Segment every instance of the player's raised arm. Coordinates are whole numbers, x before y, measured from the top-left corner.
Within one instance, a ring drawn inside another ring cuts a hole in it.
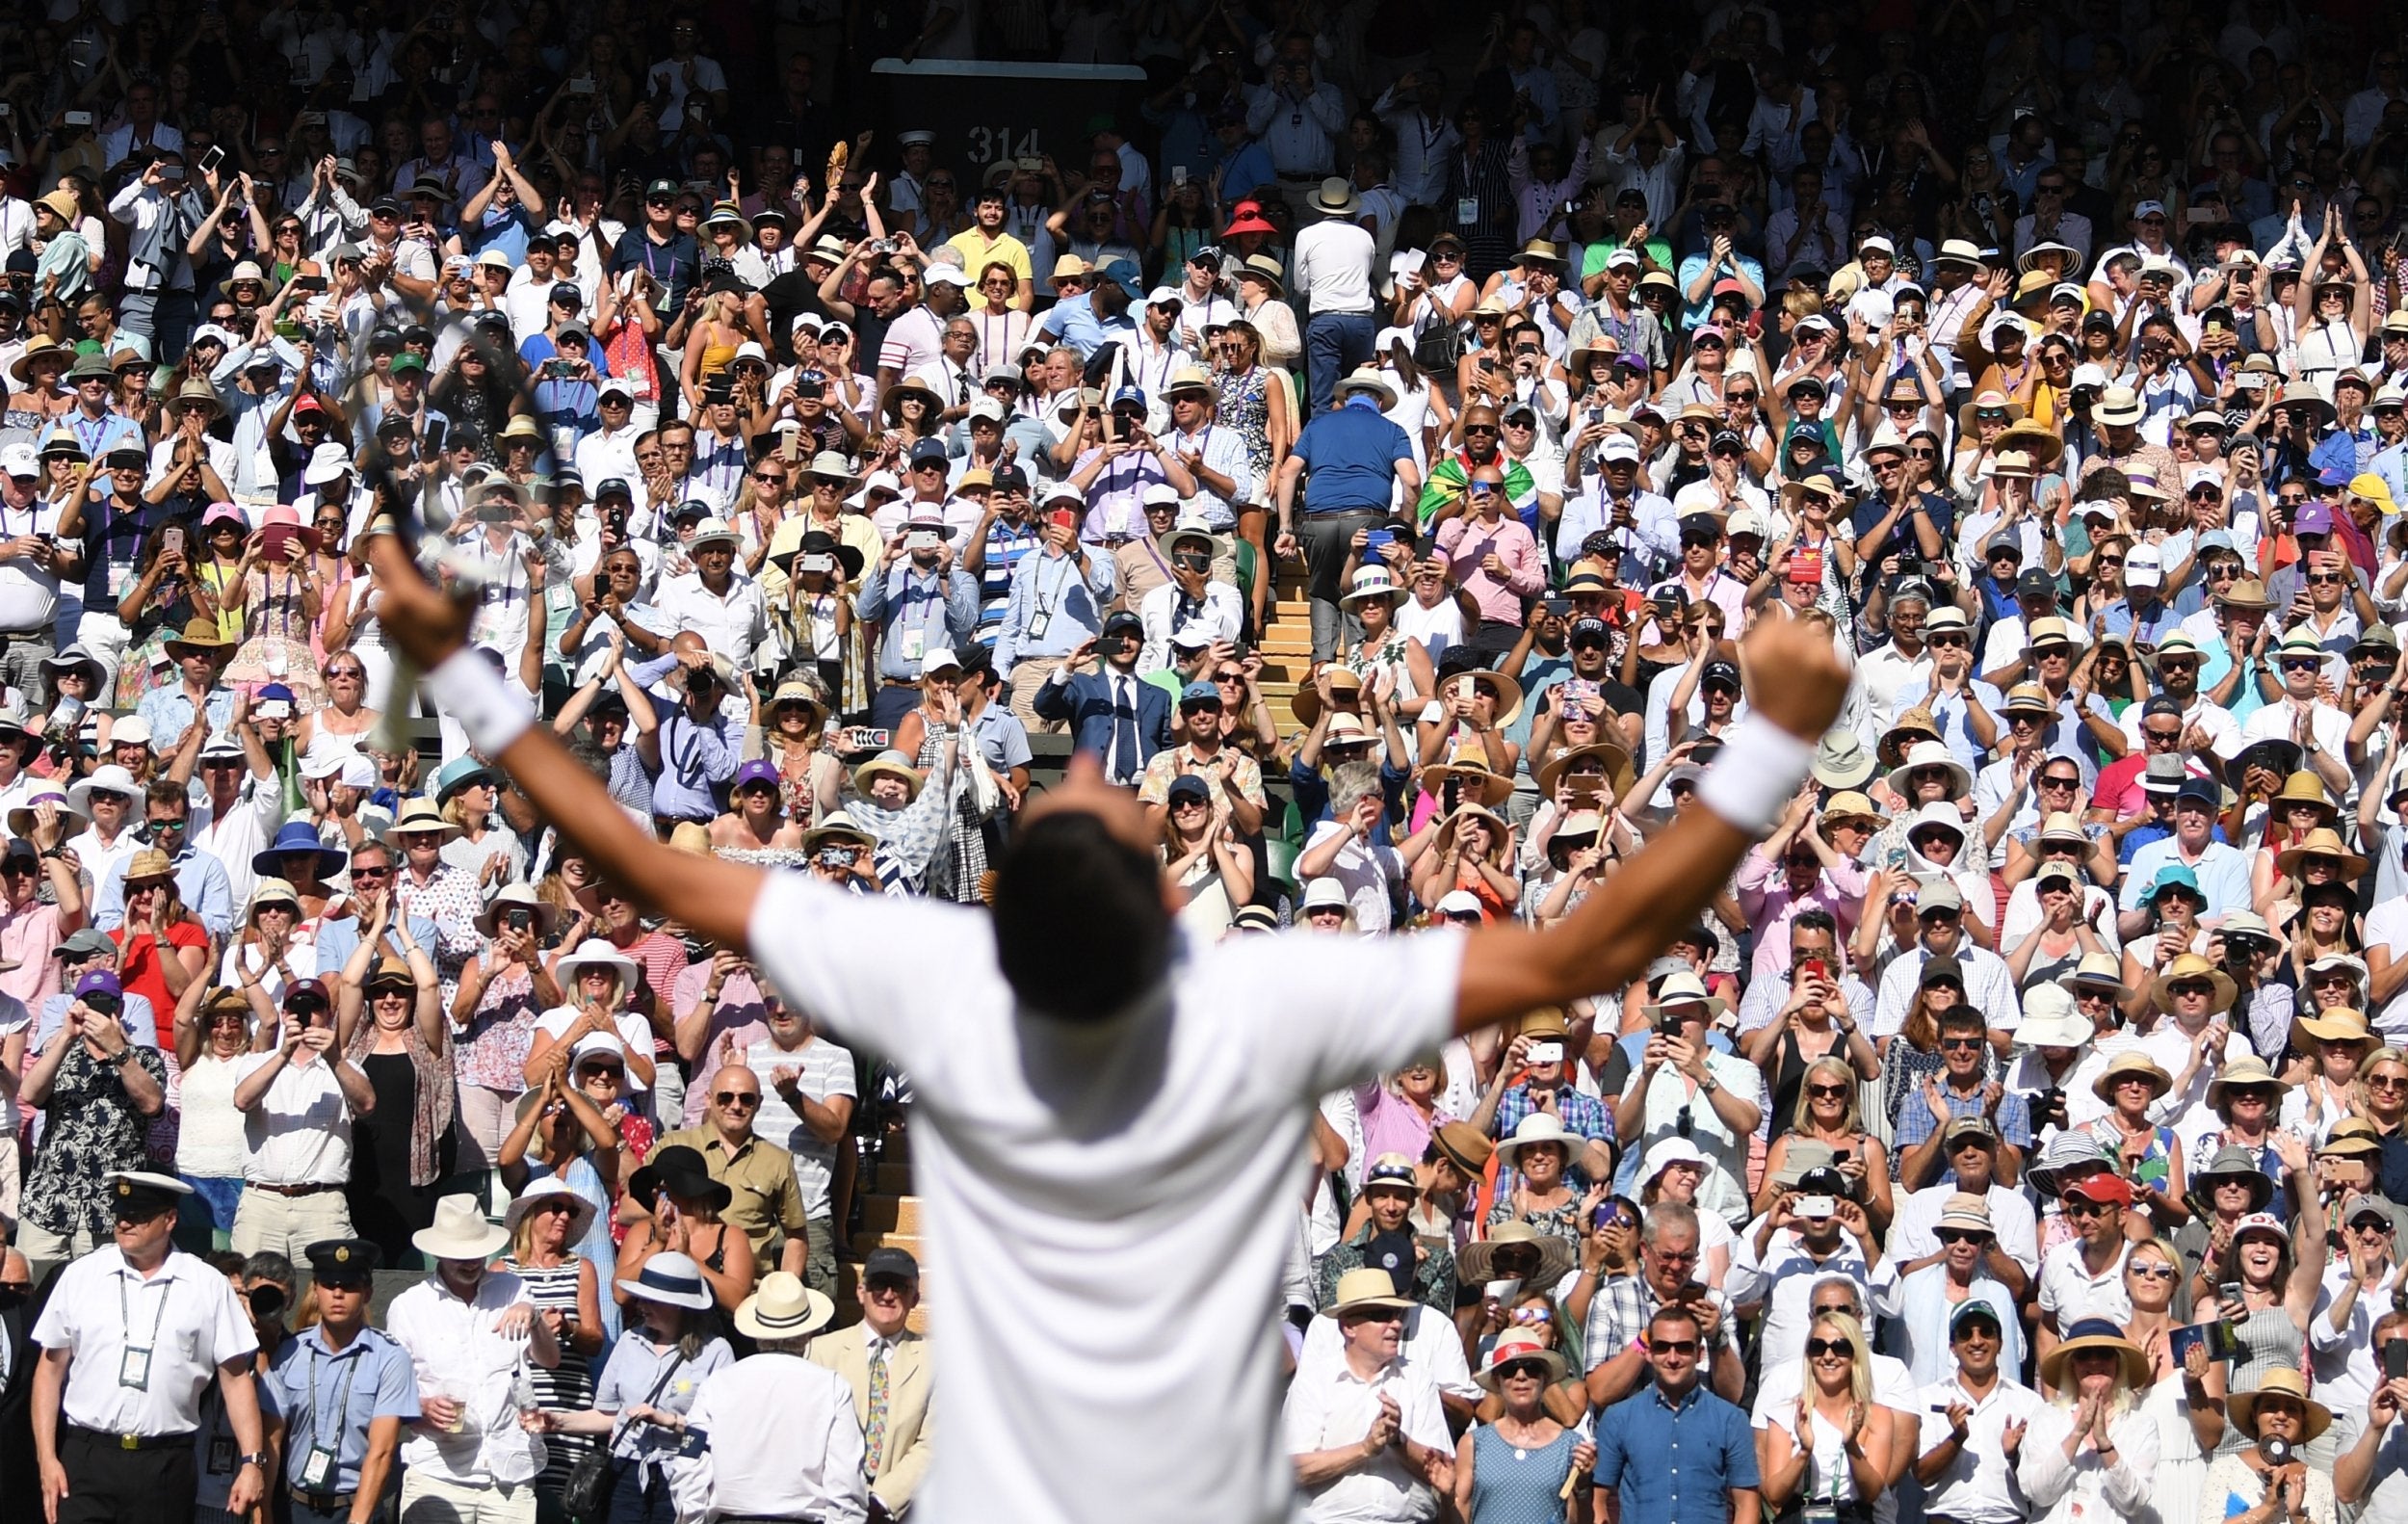
[[[469,609],[430,584],[394,535],[380,532],[370,539],[370,559],[385,600],[380,623],[391,641],[426,670],[429,690],[441,709],[460,723],[474,748],[504,764],[512,778],[608,881],[648,911],[669,915],[717,944],[746,947],[750,913],[766,876],[756,867],[669,851],[628,815],[598,779],[586,770],[466,644]]]
[[[1543,932],[1498,924],[1471,935],[1459,974],[1455,1027],[1462,1031],[1616,988],[1640,973],[1724,886],[1742,854],[1773,827],[1807,773],[1815,744],[1836,718],[1848,687],[1850,674],[1819,625],[1785,619],[1759,624],[1741,645],[1746,695],[1751,709],[1701,780],[1697,804],[1583,902],[1563,922]]]

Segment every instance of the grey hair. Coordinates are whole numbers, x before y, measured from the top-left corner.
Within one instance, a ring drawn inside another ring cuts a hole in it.
[[[1665,1232],[1685,1230],[1693,1237],[1699,1235],[1699,1219],[1695,1209],[1688,1203],[1664,1199],[1647,1210],[1642,1232],[1644,1243],[1651,1248],[1659,1247]]]
[[[1816,1297],[1826,1287],[1837,1286],[1845,1289],[1849,1297],[1853,1314],[1861,1323],[1865,1310],[1862,1289],[1856,1280],[1846,1275],[1833,1274],[1818,1278],[1810,1288],[1809,1308],[1814,1305]]]
[[[1333,768],[1330,786],[1330,807],[1333,818],[1342,818],[1366,798],[1377,797],[1381,792],[1377,767],[1370,761],[1351,761]]]
[[[809,1335],[779,1339],[761,1339],[753,1341],[756,1353],[780,1353],[801,1356],[811,1340]]]

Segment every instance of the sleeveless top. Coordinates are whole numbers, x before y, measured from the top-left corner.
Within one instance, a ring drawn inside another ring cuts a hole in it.
[[[1559,1494],[1580,1434],[1564,1429],[1553,1440],[1538,1448],[1518,1447],[1504,1437],[1493,1424],[1482,1424],[1473,1431],[1474,1463],[1469,1518],[1472,1524],[1560,1524],[1565,1509]]]
[[[1217,379],[1219,422],[1236,431],[1245,442],[1251,469],[1259,479],[1270,466],[1270,448],[1268,433],[1267,372],[1259,362],[1242,377],[1223,372]]]
[[[2230,1324],[2242,1352],[2230,1377],[2230,1391],[2257,1390],[2266,1373],[2275,1370],[2304,1371],[2305,1336],[2279,1298],[2273,1305],[2251,1313]]]
[[[242,1179],[247,1152],[243,1113],[233,1107],[237,1062],[217,1060],[204,1050],[196,1062],[181,1073],[180,1124],[174,1164],[179,1173],[197,1178]]]

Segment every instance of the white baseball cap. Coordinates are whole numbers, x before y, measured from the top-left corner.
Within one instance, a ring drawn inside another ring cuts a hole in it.
[[[0,471],[13,478],[36,478],[40,474],[37,452],[33,444],[20,441],[0,448]]]

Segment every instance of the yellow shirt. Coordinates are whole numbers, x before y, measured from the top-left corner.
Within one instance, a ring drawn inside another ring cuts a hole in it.
[[[954,236],[941,247],[955,250],[974,287],[984,269],[989,263],[1002,263],[1009,267],[1019,281],[1032,280],[1032,265],[1028,248],[1010,233],[999,233],[991,240],[975,225]]]

